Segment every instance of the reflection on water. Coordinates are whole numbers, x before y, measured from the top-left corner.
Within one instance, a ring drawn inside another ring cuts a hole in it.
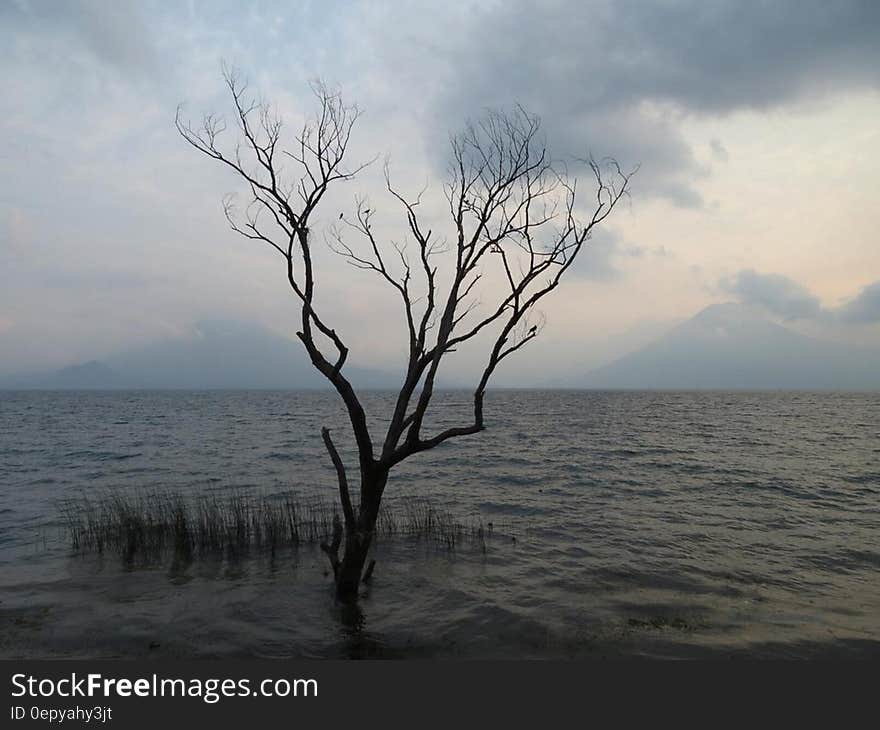
[[[307,494],[334,495],[334,474],[321,445],[320,425],[333,426],[343,441],[345,417],[330,393],[223,392],[107,393],[0,393],[0,651],[1,655],[397,657],[691,656],[747,653],[760,656],[861,655],[878,652],[880,636],[880,395],[813,393],[585,393],[518,391],[491,393],[488,402],[489,431],[422,454],[393,473],[388,496],[422,495],[463,517],[478,515],[495,526],[486,552],[464,547],[453,554],[405,539],[378,545],[375,578],[358,607],[335,606],[324,556],[311,549],[229,560],[200,560],[126,569],[114,555],[71,556],[60,533],[57,502],[76,493],[122,489],[245,490],[267,493],[295,486]],[[441,393],[432,426],[440,429],[466,416],[467,393]],[[393,407],[388,394],[370,393],[366,407],[379,418]],[[342,444],[351,463],[352,443]]]

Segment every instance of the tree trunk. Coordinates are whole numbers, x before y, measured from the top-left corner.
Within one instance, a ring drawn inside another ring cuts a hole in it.
[[[365,526],[356,532],[346,536],[344,552],[336,574],[336,595],[339,600],[347,602],[356,601],[368,552],[371,544],[374,525],[369,527]]]
[[[374,534],[382,495],[387,479],[387,472],[372,475],[362,484],[361,501],[354,524],[346,527],[344,551],[335,574],[336,594],[339,600],[349,602],[356,601],[360,585],[364,576],[364,569]]]

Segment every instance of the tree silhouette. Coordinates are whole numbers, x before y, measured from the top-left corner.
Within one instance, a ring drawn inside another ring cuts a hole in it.
[[[353,219],[342,214],[328,237],[330,246],[353,265],[378,275],[400,298],[407,329],[408,353],[404,378],[384,438],[374,441],[361,400],[344,372],[349,351],[342,338],[315,308],[315,293],[319,278],[314,266],[311,220],[331,185],[351,179],[367,165],[346,167],[345,155],[360,111],[320,83],[313,85],[318,114],[286,143],[282,139],[283,123],[268,103],[248,98],[246,85],[234,71],[224,67],[223,76],[233,102],[239,138],[232,151],[221,151],[220,139],[227,126],[221,117],[207,114],[196,128],[176,114],[176,127],[188,144],[231,169],[247,186],[251,199],[241,218],[228,198],[223,205],[231,228],[246,238],[268,244],[283,259],[288,285],[301,304],[301,323],[297,334],[314,366],[331,383],[345,405],[357,447],[359,467],[359,499],[354,504],[345,467],[327,428],[322,429],[323,440],[337,473],[342,520],[335,518],[333,541],[322,546],[330,558],[339,599],[355,600],[361,580],[368,580],[375,562],[365,567],[384,490],[391,470],[403,460],[452,439],[484,431],[484,393],[499,364],[539,335],[545,320],[535,306],[557,287],[589,239],[593,228],[604,221],[627,192],[633,171],[625,174],[615,160],[578,159],[590,173],[592,193],[588,216],[578,216],[578,183],[564,164],[552,159],[540,134],[540,120],[519,106],[508,112],[492,111],[451,138],[451,159],[444,189],[450,221],[450,235],[444,240],[425,227],[418,213],[423,194],[409,198],[392,185],[386,164],[385,186],[405,218],[408,243],[384,243],[374,234],[374,211],[359,199]],[[474,390],[472,420],[439,432],[425,433],[424,422],[434,394],[436,378],[447,355],[480,335],[476,342],[486,344],[485,365]],[[356,246],[344,241],[346,231],[355,235],[361,244]],[[493,299],[490,305],[477,298],[478,288]]]

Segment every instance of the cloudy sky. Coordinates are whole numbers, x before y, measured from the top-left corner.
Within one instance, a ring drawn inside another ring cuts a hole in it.
[[[239,190],[235,179],[183,143],[172,124],[178,103],[196,119],[205,111],[229,112],[220,74],[221,58],[243,69],[251,84],[295,124],[314,108],[308,82],[320,77],[364,110],[350,151],[353,160],[388,155],[396,185],[416,193],[428,182],[426,209],[441,227],[442,183],[450,132],[488,108],[520,103],[542,117],[549,144],[557,156],[614,155],[626,166],[641,165],[628,206],[617,211],[546,309],[542,347],[523,352],[506,376],[577,365],[588,369],[714,302],[742,301],[801,331],[842,340],[880,345],[880,123],[880,3],[870,0],[748,2],[744,0],[425,2],[127,2],[7,0],[0,3],[2,172],[0,179],[0,374],[63,366],[167,337],[186,336],[198,321],[228,319],[255,322],[292,337],[295,307],[275,257],[229,231],[221,210],[222,195]],[[326,251],[319,258],[324,315],[346,336],[359,363],[385,367],[401,349],[394,296]],[[381,191],[381,166],[375,166],[329,201],[316,227],[328,226],[359,194],[367,196],[388,236],[401,229],[399,212]]]

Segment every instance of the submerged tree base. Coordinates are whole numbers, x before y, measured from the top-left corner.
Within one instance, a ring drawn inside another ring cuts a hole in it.
[[[145,493],[107,493],[94,497],[81,497],[63,502],[61,509],[70,546],[77,552],[117,553],[126,562],[159,562],[170,556],[192,559],[244,554],[253,551],[274,553],[280,549],[320,545],[332,537],[338,514],[332,505],[322,502],[305,502],[293,491],[270,496],[239,493],[190,496],[175,492],[156,491]],[[374,535],[377,541],[399,538],[418,540],[449,550],[466,543],[484,551],[492,530],[491,522],[486,528],[480,519],[462,521],[424,500],[408,498],[395,507],[380,510]]]

